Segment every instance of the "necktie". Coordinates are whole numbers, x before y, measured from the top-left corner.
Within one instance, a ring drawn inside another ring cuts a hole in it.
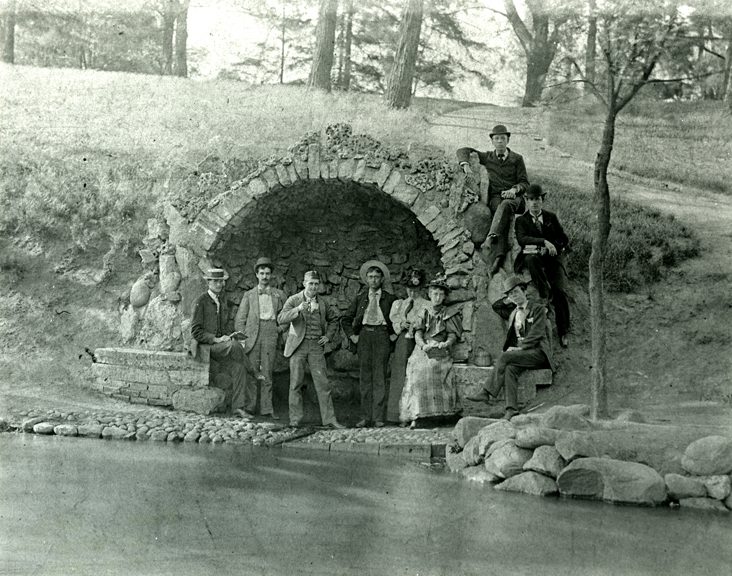
[[[404,314],[405,320],[412,309],[414,305],[414,300],[410,298],[407,300],[407,304],[404,310]]]
[[[378,293],[369,292],[369,303],[366,312],[364,316],[364,323],[366,324],[375,325],[379,324],[378,313],[377,311],[378,307]]]
[[[500,163],[501,162],[502,162],[504,158],[505,157],[501,154],[500,153],[497,157]]]
[[[259,288],[258,290],[258,294],[261,295],[269,295],[270,293],[270,292],[269,288]]]
[[[533,219],[536,227],[541,233],[542,231],[542,224],[539,218],[538,217],[534,217]]]

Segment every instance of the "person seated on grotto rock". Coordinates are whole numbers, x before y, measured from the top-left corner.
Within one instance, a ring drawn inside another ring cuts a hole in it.
[[[247,374],[261,381],[265,378],[260,372],[254,370],[238,338],[240,333],[227,334],[225,325],[228,319],[228,308],[224,292],[225,284],[230,275],[222,268],[210,268],[203,277],[208,285],[208,290],[196,299],[193,308],[191,331],[193,337],[192,352],[196,357],[198,344],[210,345],[211,371],[214,386],[223,390],[226,396],[225,409],[231,414],[237,414],[245,418],[250,418],[245,411],[244,391]]]
[[[477,394],[467,396],[467,400],[490,402],[505,388],[505,410],[491,412],[491,417],[499,417],[503,411],[503,417],[509,419],[519,413],[518,398],[518,378],[525,370],[545,368],[554,369],[552,350],[550,323],[547,318],[547,308],[541,300],[528,300],[526,290],[527,284],[521,276],[511,275],[504,281],[504,292],[508,298],[516,307],[510,316],[502,352],[495,364],[491,380],[485,383]]]

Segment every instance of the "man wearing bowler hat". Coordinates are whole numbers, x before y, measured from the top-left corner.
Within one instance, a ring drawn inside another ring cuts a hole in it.
[[[363,418],[355,426],[360,427],[373,425],[377,427],[384,427],[385,411],[386,377],[392,341],[396,339],[389,315],[395,296],[382,287],[390,282],[390,272],[384,264],[377,260],[369,260],[362,265],[360,271],[361,280],[366,286],[357,294],[343,318],[343,327],[352,342],[357,345],[359,361],[359,383]]]
[[[551,302],[554,309],[559,340],[562,347],[567,347],[570,316],[567,291],[568,279],[564,263],[564,254],[568,248],[569,241],[555,213],[543,209],[545,193],[540,185],[530,185],[525,195],[528,210],[516,219],[515,228],[517,241],[522,249],[516,258],[514,265],[515,272],[520,273],[525,267],[529,272],[533,283],[542,298]]]
[[[494,126],[489,136],[494,147],[493,151],[483,152],[467,147],[458,149],[456,154],[459,163],[465,174],[473,174],[469,164],[470,153],[475,152],[478,156],[479,162],[485,166],[489,176],[488,203],[492,216],[491,226],[486,240],[490,245],[490,271],[493,275],[501,268],[509,249],[508,236],[510,220],[514,213],[521,213],[525,210],[523,195],[529,185],[526,169],[523,157],[507,147],[511,134],[503,124]]]
[[[284,293],[270,285],[273,268],[272,260],[262,256],[256,261],[254,269],[258,284],[243,295],[235,320],[235,329],[244,333],[244,348],[252,365],[261,371],[265,378],[261,383],[260,394],[260,414],[277,420],[272,401],[272,388],[273,368],[279,333],[277,317],[282,309],[285,299]],[[251,415],[255,415],[257,400],[257,387],[255,381],[247,380],[244,392],[245,411]]]
[[[547,310],[543,303],[528,300],[526,294],[526,283],[522,277],[517,275],[511,275],[504,281],[504,292],[507,297],[516,307],[509,318],[507,332],[502,353],[496,361],[490,383],[486,382],[477,395],[467,396],[467,400],[490,402],[491,398],[496,397],[501,390],[505,388],[505,405],[504,418],[509,419],[518,413],[518,378],[521,373],[529,369],[548,368],[554,369],[552,352],[550,327],[547,318]]]
[[[225,269],[211,267],[203,277],[207,281],[208,290],[194,301],[191,330],[194,341],[192,351],[195,357],[198,344],[210,344],[211,369],[216,387],[222,388],[226,395],[226,409],[248,418],[244,410],[244,387],[247,373],[261,380],[263,376],[252,368],[241,342],[230,334],[226,334],[226,324],[228,320],[228,308],[224,293],[225,283],[229,276]]]
[[[319,402],[322,425],[334,428],[345,428],[336,420],[327,373],[324,346],[333,339],[337,328],[337,319],[325,302],[320,301],[318,294],[320,276],[317,271],[307,271],[304,276],[304,290],[288,298],[278,317],[278,323],[289,328],[284,354],[290,361],[289,418],[290,426],[300,426],[303,416],[303,388],[306,362],[308,364]]]

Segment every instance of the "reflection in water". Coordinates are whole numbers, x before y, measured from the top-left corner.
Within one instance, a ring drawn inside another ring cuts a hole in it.
[[[224,446],[99,441],[0,434],[0,514],[2,518],[0,574],[166,574],[482,574],[727,574],[730,563],[730,522],[724,517],[685,511],[617,507],[591,502],[567,501],[501,493],[415,463],[360,455]]]

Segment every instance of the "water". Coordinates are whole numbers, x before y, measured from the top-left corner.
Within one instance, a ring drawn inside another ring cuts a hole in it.
[[[462,481],[459,477],[418,464],[358,455],[203,445],[141,443],[1,434],[0,441],[0,574],[220,575],[237,574],[290,575],[473,575],[511,574],[564,575],[640,574],[729,575],[732,562],[732,517],[684,510],[645,509],[507,494]]]

